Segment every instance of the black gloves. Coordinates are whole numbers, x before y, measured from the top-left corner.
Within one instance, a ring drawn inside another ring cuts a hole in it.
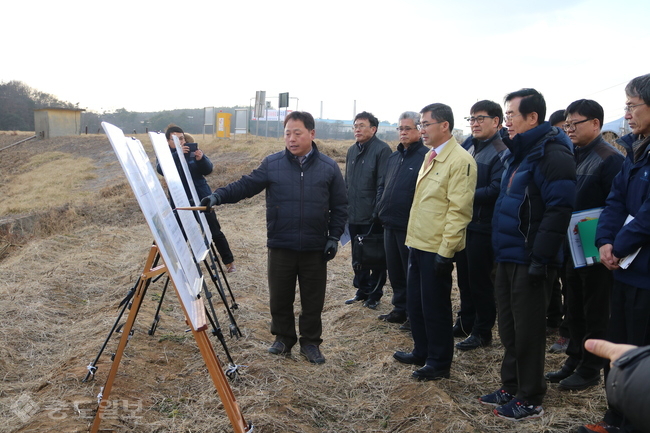
[[[438,277],[450,276],[453,270],[453,258],[447,258],[437,254],[434,260],[434,274]]]
[[[221,204],[221,197],[217,194],[215,193],[205,197],[201,200],[200,205],[206,207],[206,211],[205,209],[204,212],[208,213],[212,211],[212,206],[217,206]]]
[[[534,259],[532,259],[528,269],[528,275],[529,281],[531,285],[536,286],[543,284],[547,276],[547,266],[544,264],[538,262]]]
[[[332,259],[336,256],[338,249],[338,247],[339,239],[335,237],[331,236],[329,236],[324,250],[324,261],[328,261]]]

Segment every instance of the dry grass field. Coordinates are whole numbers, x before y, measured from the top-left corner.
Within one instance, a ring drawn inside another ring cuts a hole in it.
[[[95,380],[83,382],[87,365],[94,360],[119,312],[118,305],[141,274],[152,237],[108,141],[102,134],[30,141],[0,152],[0,376],[0,432],[87,432],[120,335],[114,335],[99,362]],[[247,421],[255,424],[255,432],[533,432],[565,432],[577,424],[599,420],[606,406],[603,387],[585,392],[564,392],[550,385],[544,406],[546,414],[540,419],[515,423],[497,418],[475,398],[499,387],[498,369],[503,351],[496,333],[493,346],[469,352],[456,352],[450,380],[418,383],[410,378],[412,368],[393,361],[392,352],[412,349],[411,337],[395,325],[377,321],[377,315],[390,311],[390,286],[377,312],[342,302],[353,295],[349,245],[342,248],[329,267],[322,350],[328,361],[323,365],[310,365],[295,350],[291,358],[278,357],[265,352],[270,343],[263,195],[219,208],[218,217],[234,252],[238,271],[227,276],[240,308],[234,312],[243,336],[238,339],[226,337],[227,346],[236,363],[243,366],[237,379],[229,383]],[[163,278],[149,287],[114,383],[102,429],[107,432],[228,432],[233,431],[198,349],[185,324],[182,309],[170,290],[162,305],[162,318],[154,336],[147,335],[163,287]],[[284,148],[278,139],[244,138],[217,140],[197,138],[216,166],[208,180],[213,188],[223,185],[254,169],[265,155]],[[349,142],[319,142],[320,148],[342,165]],[[27,136],[0,132],[0,149]],[[559,368],[563,355],[547,355],[547,370]],[[224,306],[216,304],[220,322],[228,329]],[[227,359],[217,339],[210,337],[221,360]],[[140,134],[139,138],[153,160],[149,138]],[[453,303],[458,306],[456,288]]]

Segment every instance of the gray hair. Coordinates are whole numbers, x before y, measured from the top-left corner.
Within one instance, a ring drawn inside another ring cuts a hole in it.
[[[412,111],[408,111],[404,112],[399,116],[398,123],[403,120],[407,120],[409,119],[413,120],[414,124],[416,126],[420,124],[420,114],[416,112]]]
[[[650,105],[650,74],[645,74],[647,75],[640,76],[633,79],[628,83],[625,89],[626,96],[631,97],[638,97],[643,100],[646,105]]]

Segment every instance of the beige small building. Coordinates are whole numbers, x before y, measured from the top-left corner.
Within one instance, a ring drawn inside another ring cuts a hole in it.
[[[84,109],[50,108],[34,109],[34,118],[35,134],[41,139],[61,136],[80,135],[81,131],[81,113]]]

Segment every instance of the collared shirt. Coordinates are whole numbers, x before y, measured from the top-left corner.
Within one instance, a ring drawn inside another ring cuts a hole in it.
[[[437,147],[431,149],[433,149],[438,154],[440,154],[445,146],[450,140],[448,140],[446,141]]]

